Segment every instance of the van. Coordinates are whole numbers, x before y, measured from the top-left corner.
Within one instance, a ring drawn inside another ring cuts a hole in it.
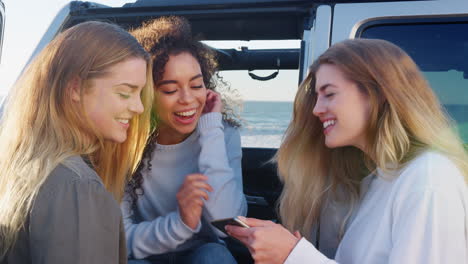
[[[194,35],[201,35],[217,52],[222,73],[237,72],[257,82],[269,82],[286,72],[294,72],[287,86],[295,88],[306,75],[309,65],[331,45],[348,38],[376,38],[388,40],[403,48],[415,61],[431,84],[447,112],[455,121],[464,142],[468,143],[468,0],[433,0],[403,1],[367,0],[174,0],[138,0],[119,7],[109,7],[98,3],[75,1],[69,3],[59,12],[33,53],[32,58],[58,33],[81,22],[92,20],[101,20],[114,22],[127,29],[138,27],[142,22],[159,16],[170,15],[184,16],[192,23]],[[248,216],[273,220],[277,218],[275,205],[281,191],[281,185],[276,174],[276,169],[269,161],[276,152],[278,144],[269,147],[243,146],[243,158],[242,163],[244,190],[249,205]],[[216,41],[262,41],[263,49],[240,48],[215,48]],[[234,241],[227,240],[229,247],[240,263],[252,263],[248,251]],[[292,40],[296,46],[291,48],[279,48],[270,42]],[[257,70],[268,70],[271,74],[259,75]],[[284,120],[283,128],[287,126],[288,120]],[[294,90],[289,96],[293,98]]]

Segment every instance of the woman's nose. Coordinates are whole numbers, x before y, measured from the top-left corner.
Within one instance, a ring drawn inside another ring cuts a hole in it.
[[[318,117],[324,113],[325,113],[326,109],[325,103],[323,101],[320,97],[317,97],[317,100],[315,105],[313,109],[313,114]]]
[[[143,113],[144,109],[143,103],[142,102],[140,96],[135,96],[135,99],[133,99],[130,105],[130,111],[134,112],[135,113],[139,114]]]
[[[194,96],[191,90],[192,89],[182,89],[180,94],[179,101],[181,103],[185,104],[189,103],[193,100]]]

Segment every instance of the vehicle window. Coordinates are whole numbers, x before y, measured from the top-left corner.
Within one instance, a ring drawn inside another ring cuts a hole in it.
[[[253,79],[248,75],[249,71],[247,70],[229,70],[221,71],[220,75],[230,86],[233,89],[239,93],[242,103],[242,108],[241,117],[244,122],[241,131],[242,147],[271,148],[278,148],[280,144],[282,137],[291,119],[292,113],[293,100],[297,90],[299,77],[299,70],[281,69],[276,77],[267,81],[261,81]],[[285,49],[300,48],[300,40],[287,40],[285,41],[208,41],[206,43],[211,46],[220,49],[226,49],[246,47],[250,50],[261,49]],[[254,70],[250,72],[262,77],[270,75],[277,70]]]
[[[401,24],[379,25],[374,25],[362,31],[361,37],[368,38],[375,38],[388,40],[398,45],[406,51],[415,61],[423,72],[448,113],[456,122],[462,138],[466,144],[468,141],[468,35],[463,32],[468,32],[468,22],[436,23]]]

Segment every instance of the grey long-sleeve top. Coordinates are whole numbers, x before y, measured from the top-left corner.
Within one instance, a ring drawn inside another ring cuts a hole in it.
[[[81,263],[85,264],[120,263],[127,263],[126,254],[125,238],[120,210],[118,204],[113,197],[105,188],[99,176],[78,156],[72,156],[54,169],[41,187],[29,215],[25,226],[19,234],[17,242],[9,252],[3,263],[16,264],[38,263],[57,264],[70,264]]]
[[[221,113],[207,113],[200,118],[197,129],[184,141],[175,145],[157,145],[153,153],[151,163],[153,168],[149,171],[146,166],[142,171],[144,181],[142,187],[144,194],[138,197],[136,212],[132,209],[127,193],[121,205],[127,239],[127,249],[131,257],[138,259],[153,255],[186,250],[214,240],[223,235],[211,226],[210,221],[217,219],[231,217],[246,214],[247,206],[242,187],[241,159],[242,155],[239,130],[222,121]],[[184,224],[180,216],[177,202],[176,194],[187,175],[193,173],[202,173],[208,177],[208,182],[215,190],[209,194],[209,200],[205,202],[201,223],[195,231]]]

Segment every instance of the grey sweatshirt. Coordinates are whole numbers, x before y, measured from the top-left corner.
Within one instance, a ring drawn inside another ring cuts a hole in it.
[[[66,264],[82,263],[91,264],[114,263],[127,263],[125,240],[121,215],[118,204],[113,197],[105,188],[99,176],[78,156],[72,156],[54,169],[41,187],[31,210],[25,226],[19,234],[17,242],[8,253],[3,263],[16,264],[38,263],[51,264]]]
[[[237,129],[222,122],[221,113],[207,113],[200,118],[197,129],[184,141],[175,145],[157,145],[151,160],[152,168],[150,172],[146,167],[142,171],[144,181],[142,187],[144,194],[138,197],[136,213],[131,209],[128,193],[121,204],[127,240],[127,249],[131,257],[139,259],[152,255],[184,250],[218,239],[218,235],[222,236],[221,232],[215,231],[209,222],[212,220],[246,214],[247,208],[246,202],[242,189],[241,152],[240,137]],[[209,194],[209,198],[204,207],[201,224],[194,231],[184,224],[179,214],[176,194],[187,175],[194,173],[202,173],[209,178],[208,182],[215,190]]]

